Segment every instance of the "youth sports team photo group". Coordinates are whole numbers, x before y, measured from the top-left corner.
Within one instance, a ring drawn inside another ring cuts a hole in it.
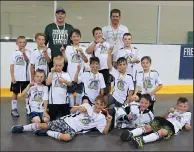
[[[27,41],[25,36],[18,36],[16,41],[17,47],[12,53],[12,57],[10,66],[11,82],[11,86],[10,91],[13,91],[11,116],[15,117],[19,117],[18,105],[17,98],[20,93],[26,103],[26,113],[29,118],[30,123],[26,125],[16,125],[11,128],[11,133],[21,133],[29,131],[33,131],[36,136],[48,136],[63,141],[70,141],[74,139],[77,134],[86,133],[92,130],[106,135],[113,129],[121,129],[125,128],[122,133],[118,138],[124,142],[130,142],[137,148],[142,148],[144,144],[162,139],[168,139],[177,134],[182,130],[191,130],[191,112],[188,111],[189,107],[187,97],[177,97],[177,103],[175,108],[164,109],[164,115],[160,116],[156,116],[154,110],[154,105],[157,104],[155,96],[156,92],[162,88],[162,83],[159,74],[156,70],[151,69],[152,60],[149,55],[140,57],[138,53],[138,49],[132,45],[132,36],[125,25],[120,24],[121,11],[118,9],[113,9],[110,13],[111,25],[103,27],[95,27],[91,32],[94,38],[87,47],[80,44],[81,36],[82,36],[80,31],[64,21],[67,12],[62,8],[56,8],[56,22],[46,26],[44,33],[38,33],[34,36],[37,47],[32,50],[26,49]],[[139,72],[136,68],[139,63],[142,69]]]

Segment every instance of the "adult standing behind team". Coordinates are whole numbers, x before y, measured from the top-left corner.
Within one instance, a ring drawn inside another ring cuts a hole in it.
[[[45,30],[46,42],[46,46],[49,42],[49,46],[48,46],[51,50],[51,55],[52,59],[57,56],[60,55],[62,55],[61,51],[60,51],[63,46],[65,48],[66,46],[71,44],[70,42],[69,33],[74,29],[72,25],[65,23],[66,12],[65,11],[63,8],[57,8],[56,11],[56,22],[54,23],[52,23],[46,26]],[[53,67],[53,63],[52,61],[49,65],[49,69],[51,69]],[[65,65],[63,69],[63,71],[67,71],[66,70],[67,65]]]
[[[123,36],[125,33],[129,33],[128,28],[125,26],[121,24],[120,25],[121,11],[118,9],[112,9],[110,13],[111,25],[106,26],[102,28],[102,30],[104,37],[105,41],[109,42],[111,47],[113,47],[113,61],[117,62],[116,61],[117,51],[121,48],[123,47],[123,43],[122,38],[123,40]]]

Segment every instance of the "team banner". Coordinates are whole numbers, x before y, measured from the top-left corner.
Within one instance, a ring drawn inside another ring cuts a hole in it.
[[[180,62],[179,75],[179,79],[193,79],[193,44],[189,44],[185,45],[181,45],[180,58]]]

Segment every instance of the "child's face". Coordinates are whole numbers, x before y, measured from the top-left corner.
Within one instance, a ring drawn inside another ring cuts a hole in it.
[[[99,63],[97,62],[92,62],[90,65],[91,71],[98,71],[99,69]]]
[[[144,59],[141,63],[142,68],[145,70],[149,70],[151,65],[152,64],[148,61],[150,60]]]
[[[147,109],[148,109],[149,105],[150,107],[150,102],[146,99],[145,98],[141,98],[139,103],[141,111],[142,110],[143,111]]]
[[[102,104],[100,100],[96,100],[98,101],[95,101],[94,106],[94,112],[98,113],[107,106],[106,105]]]
[[[61,72],[63,68],[64,64],[63,61],[55,61],[54,63],[55,71],[57,72]]]
[[[26,39],[18,39],[16,43],[16,45],[17,45],[19,49],[21,49],[25,48],[26,44]]]
[[[180,112],[187,112],[188,110],[188,102],[184,103],[178,103],[177,106],[177,110]]]
[[[44,47],[45,45],[45,37],[43,36],[38,36],[36,40],[35,41],[39,47]]]
[[[79,44],[81,38],[80,35],[76,34],[78,33],[73,33],[71,39],[74,45],[75,44]]]
[[[94,38],[97,39],[104,37],[103,36],[103,34],[101,30],[96,30],[94,33]]]
[[[34,78],[35,83],[39,84],[43,84],[42,83],[44,80],[44,73],[36,72]]]
[[[124,36],[123,41],[125,47],[129,47],[131,43],[132,39],[132,37],[130,36]]]
[[[120,62],[117,64],[117,68],[119,72],[124,73],[126,72],[127,64],[126,62]]]

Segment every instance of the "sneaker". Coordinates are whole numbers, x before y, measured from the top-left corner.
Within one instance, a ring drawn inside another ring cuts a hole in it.
[[[133,137],[132,140],[133,143],[136,148],[143,148],[143,138],[141,137]]]
[[[19,114],[17,109],[13,109],[11,112],[11,115],[15,117],[19,117]]]
[[[35,135],[40,136],[49,136],[47,134],[47,130],[43,129],[39,129],[34,131]]]
[[[23,127],[22,125],[15,125],[17,126],[13,126],[11,129],[11,133],[22,133],[24,128]]]
[[[132,139],[133,135],[133,133],[128,130],[126,130],[121,134],[120,139],[123,141],[130,141]]]

